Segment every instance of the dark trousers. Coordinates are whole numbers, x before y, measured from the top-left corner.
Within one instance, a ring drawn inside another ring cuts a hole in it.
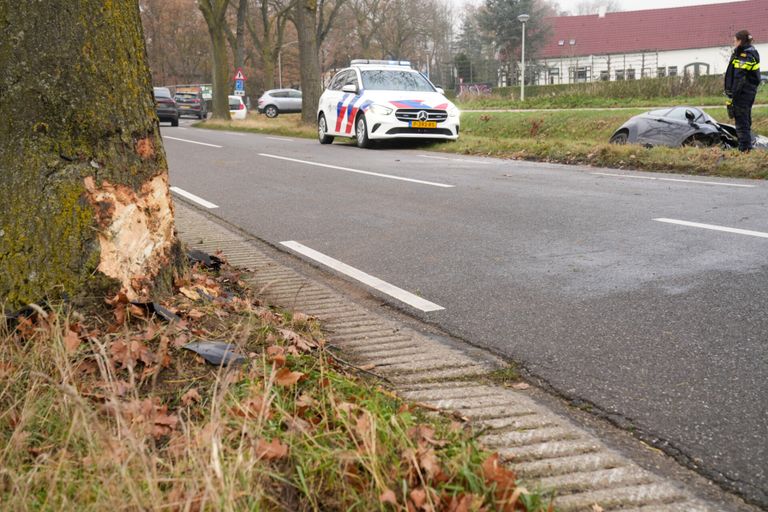
[[[733,108],[736,128],[739,144],[739,151],[748,151],[752,149],[752,138],[751,129],[752,121],[751,110],[755,100],[755,95],[749,94],[734,96],[733,101]]]

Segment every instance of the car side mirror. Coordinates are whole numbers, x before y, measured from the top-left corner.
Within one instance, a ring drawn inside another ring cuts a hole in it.
[[[435,86],[436,92],[437,92],[442,95],[445,95],[445,92],[443,88],[438,86]]]
[[[685,115],[686,119],[690,122],[688,123],[693,123],[696,117],[694,113],[690,110],[686,110]]]
[[[342,92],[356,94],[358,91],[358,87],[353,84],[347,84],[342,87]]]

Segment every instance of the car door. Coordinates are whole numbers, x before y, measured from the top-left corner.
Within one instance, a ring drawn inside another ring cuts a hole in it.
[[[280,112],[286,111],[287,107],[287,91],[280,90],[278,91],[274,91],[271,95],[273,99],[273,102]]]
[[[292,112],[301,112],[302,106],[302,95],[301,91],[292,90],[288,92],[288,102],[287,111]]]
[[[361,97],[359,93],[343,93],[342,113],[341,120],[337,119],[336,131],[344,135],[352,135],[354,128],[354,123],[360,103]],[[355,91],[360,91],[360,85],[357,73],[354,69],[350,69],[344,79],[342,87],[347,86],[353,86]]]
[[[328,133],[335,134],[339,134],[341,127],[341,119],[346,116],[346,111],[344,106],[345,102],[348,98],[348,94],[343,93],[341,89],[347,78],[349,73],[354,72],[348,69],[340,72],[334,77],[321,99],[322,103],[321,107],[326,117]]]
[[[641,116],[641,120],[638,124],[637,141],[638,144],[657,146],[658,145],[666,145],[665,142],[668,136],[667,134],[670,128],[670,122],[666,117],[671,109],[662,109],[649,112]]]

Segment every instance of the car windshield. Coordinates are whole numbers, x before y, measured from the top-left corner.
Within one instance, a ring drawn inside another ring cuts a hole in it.
[[[423,77],[420,73],[414,71],[386,70],[365,70],[361,72],[363,84],[363,89],[368,90],[407,91],[422,92],[434,92],[434,89],[427,79]]]
[[[229,102],[229,106],[230,110],[238,110],[240,107],[241,102],[238,100],[234,100],[230,99]]]
[[[686,115],[686,111],[691,111],[694,115],[694,122],[705,122],[710,119],[708,115],[696,108],[688,107],[677,107],[672,109],[667,113],[666,117],[674,119],[681,121],[687,121]]]
[[[160,87],[156,87],[153,90],[155,98],[156,97],[172,98],[169,88]]]
[[[198,98],[196,93],[176,93],[176,98],[182,99],[185,100]]]

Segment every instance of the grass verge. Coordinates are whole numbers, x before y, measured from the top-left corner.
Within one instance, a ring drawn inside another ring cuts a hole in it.
[[[630,117],[646,110],[639,109],[631,111],[582,111],[467,113],[462,114],[462,134],[459,141],[441,144],[424,144],[435,151],[502,158],[604,167],[701,175],[761,179],[768,179],[768,151],[754,151],[748,155],[720,148],[646,148],[634,145],[618,146],[606,143],[613,132]],[[314,127],[301,124],[300,115],[285,115],[272,120],[262,116],[252,116],[246,121],[208,121],[194,125],[202,128],[251,132],[308,138],[315,138]],[[756,108],[753,113],[753,128],[756,133],[768,134],[768,108]],[[718,119],[726,118],[725,108],[711,108],[706,111]]]
[[[621,81],[602,81],[574,84],[564,84],[526,87],[526,102],[519,102],[519,87],[509,87],[497,88],[491,96],[470,96],[457,99],[462,109],[499,109],[566,108],[652,107],[678,104],[700,106],[722,106],[724,102],[722,76],[713,75],[694,78],[686,74],[684,76]],[[768,87],[762,87],[758,92],[757,103],[768,103]]]
[[[552,510],[548,499],[519,487],[513,472],[499,464],[498,456],[482,450],[468,425],[426,413],[340,364],[324,349],[317,322],[305,315],[266,308],[239,285],[239,276],[228,267],[214,275],[198,269],[178,284],[180,293],[164,304],[181,318],[168,324],[117,295],[108,309],[93,307],[85,314],[64,305],[47,312],[39,308],[16,325],[0,325],[4,350],[0,354],[0,497],[4,510],[217,510],[356,511],[389,510],[426,511],[472,511]],[[193,339],[218,339],[233,343],[248,360],[243,366],[231,369],[209,366],[181,346]]]

